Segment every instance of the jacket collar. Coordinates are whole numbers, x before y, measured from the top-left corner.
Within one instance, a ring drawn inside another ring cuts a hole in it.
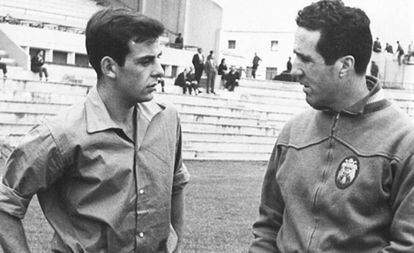
[[[110,129],[121,129],[117,123],[111,119],[108,111],[97,90],[96,86],[91,89],[86,98],[85,103],[87,133],[93,133]],[[144,103],[138,103],[136,109],[139,113],[136,114],[138,115],[137,122],[139,126],[142,121],[150,122],[155,115],[162,111],[166,107],[162,104],[160,104],[152,100]]]
[[[366,76],[366,83],[369,90],[369,94],[354,104],[342,110],[342,112],[352,115],[358,115],[362,114],[366,112],[372,111],[372,109],[378,107],[378,103],[383,104],[385,105],[386,101],[384,95],[383,90],[382,90],[378,81],[375,77],[370,76]]]

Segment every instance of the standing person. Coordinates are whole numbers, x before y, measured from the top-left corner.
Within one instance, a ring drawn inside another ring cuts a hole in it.
[[[380,53],[382,51],[382,47],[378,37],[377,37],[373,44],[373,51],[377,53]]]
[[[291,72],[292,68],[291,57],[289,57],[287,62],[286,65],[286,70],[289,74]]]
[[[211,92],[213,94],[217,94],[214,92],[215,82],[215,78],[217,74],[217,69],[216,64],[214,58],[214,52],[212,51],[210,51],[210,53],[207,58],[205,65],[205,69],[207,77],[206,92],[207,93]]]
[[[401,59],[402,57],[405,53],[402,47],[399,42],[398,40],[397,42],[397,48],[396,52],[398,61],[399,66],[400,65],[402,64],[402,60]]]
[[[6,252],[29,252],[21,221],[33,195],[37,194],[45,216],[55,231],[52,243],[52,252],[179,252],[182,238],[184,198],[183,187],[188,182],[189,174],[182,163],[181,148],[181,131],[177,111],[168,105],[153,101],[153,94],[156,89],[157,79],[163,76],[163,70],[159,60],[161,53],[159,38],[165,28],[160,22],[125,9],[102,9],[92,16],[86,27],[86,47],[91,64],[97,73],[97,86],[91,89],[84,102],[74,106],[53,120],[46,121],[32,129],[8,159],[0,185],[0,242]]]
[[[375,77],[378,77],[379,69],[379,68],[375,61],[371,61],[371,65],[370,74]]]
[[[204,66],[204,56],[202,53],[202,49],[200,48],[198,48],[197,53],[193,55],[192,62],[192,63],[194,67],[196,80],[197,80],[198,84],[200,84],[200,80],[203,72]]]
[[[261,61],[261,59],[258,55],[257,57],[257,53],[256,52],[252,62],[252,77],[255,78],[256,78],[256,72],[258,68],[259,65],[259,61]]]
[[[222,59],[218,67],[218,75],[222,76],[221,77],[221,87],[226,87],[226,82],[228,71],[228,69],[225,58],[222,58]]]
[[[44,51],[42,50],[37,50],[35,54],[31,59],[31,71],[35,73],[39,73],[39,80],[42,81],[43,75],[44,73],[46,81],[48,81],[48,72],[46,67],[44,67],[44,62],[45,64],[44,57]]]
[[[6,79],[7,77],[7,65],[4,63],[0,62],[0,69],[2,70],[3,74],[3,78]],[[0,55],[0,59],[1,61],[1,57]]]
[[[314,108],[295,117],[285,125],[278,137],[265,174],[259,211],[260,216],[253,226],[254,238],[249,253],[282,252],[356,252],[361,253],[384,252],[414,252],[414,124],[408,116],[384,97],[384,93],[375,79],[365,76],[372,50],[372,38],[369,25],[371,21],[362,10],[346,6],[339,0],[323,0],[312,4],[299,11],[296,21],[298,27],[295,34],[294,52],[296,56],[291,74],[297,76],[305,94],[307,103]]]

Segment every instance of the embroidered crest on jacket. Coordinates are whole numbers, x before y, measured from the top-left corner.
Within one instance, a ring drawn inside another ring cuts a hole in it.
[[[357,176],[359,171],[359,163],[358,159],[354,156],[349,156],[351,157],[346,157],[340,164],[338,168],[336,173],[335,180],[336,186],[340,189],[344,189],[348,187],[353,183]]]

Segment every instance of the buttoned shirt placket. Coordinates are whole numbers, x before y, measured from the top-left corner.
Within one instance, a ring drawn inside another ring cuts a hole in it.
[[[138,245],[143,245],[145,241],[145,231],[143,231],[139,223],[140,216],[145,215],[149,210],[140,210],[140,204],[141,200],[144,196],[145,192],[145,189],[139,185],[139,180],[138,176],[139,174],[139,170],[137,161],[138,153],[140,146],[140,142],[138,136],[138,116],[139,110],[136,105],[134,109],[133,124],[134,122],[133,128],[134,134],[133,138],[134,146],[134,158],[133,165],[134,169],[135,193],[136,196],[135,207],[135,252],[138,252]]]

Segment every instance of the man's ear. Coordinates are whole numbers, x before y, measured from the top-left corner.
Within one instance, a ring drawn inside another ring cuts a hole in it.
[[[341,78],[345,77],[350,71],[355,71],[355,59],[354,57],[350,55],[346,55],[346,56],[341,57],[338,61],[340,65],[339,76]]]
[[[112,78],[116,78],[116,77],[118,73],[118,65],[111,57],[107,56],[106,56],[102,58],[100,63],[101,69],[103,75]]]

